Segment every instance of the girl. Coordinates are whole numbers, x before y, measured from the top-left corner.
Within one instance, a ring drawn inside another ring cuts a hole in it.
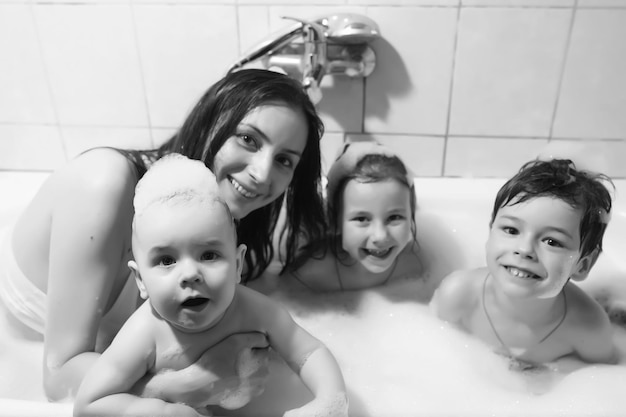
[[[382,285],[400,277],[416,274],[420,268],[417,253],[416,227],[414,215],[416,204],[412,175],[398,156],[389,149],[374,142],[355,142],[346,144],[341,154],[330,168],[328,176],[326,209],[330,232],[323,242],[312,242],[303,249],[294,268],[289,271],[299,282],[311,289],[319,291],[355,290]]]

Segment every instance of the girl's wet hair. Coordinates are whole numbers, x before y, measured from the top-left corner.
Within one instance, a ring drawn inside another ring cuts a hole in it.
[[[612,204],[611,195],[605,184],[609,184],[614,188],[611,180],[607,175],[576,169],[575,165],[570,159],[554,159],[549,161],[533,160],[523,165],[518,173],[506,182],[499,191],[495,200],[490,222],[491,227],[499,210],[504,206],[518,204],[537,197],[549,197],[558,199],[565,202],[575,209],[581,210],[582,214],[579,230],[581,241],[581,257],[589,255],[596,249],[601,253],[603,236],[607,226]]]
[[[321,189],[321,170],[320,143],[324,128],[314,106],[300,83],[286,75],[271,71],[258,69],[246,69],[227,75],[209,88],[193,108],[182,126],[176,134],[155,151],[126,154],[135,164],[140,177],[146,170],[141,155],[157,159],[174,151],[193,159],[201,160],[212,170],[215,156],[227,139],[234,135],[239,124],[249,112],[263,105],[283,105],[302,111],[307,122],[308,134],[304,151],[294,171],[293,178],[286,192],[273,202],[250,213],[238,222],[239,243],[247,244],[246,259],[247,272],[243,278],[243,282],[258,278],[269,265],[274,256],[273,237],[282,204],[286,200],[286,222],[280,233],[280,241],[285,240],[286,252],[284,262],[285,267],[293,262],[300,242],[321,239],[326,228]]]

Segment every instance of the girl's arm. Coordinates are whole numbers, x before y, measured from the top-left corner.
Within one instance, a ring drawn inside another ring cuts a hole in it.
[[[108,150],[90,152],[78,158],[63,170],[55,174],[56,197],[52,213],[50,237],[47,318],[44,343],[44,387],[49,400],[60,400],[74,395],[86,372],[100,355],[95,352],[97,334],[103,314],[111,296],[115,279],[123,271],[124,249],[130,230],[135,179],[128,162],[120,155]]]

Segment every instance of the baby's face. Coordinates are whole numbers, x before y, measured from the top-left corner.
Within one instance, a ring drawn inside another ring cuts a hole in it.
[[[216,203],[199,205],[179,202],[173,205],[156,204],[148,208],[136,219],[133,251],[139,272],[137,280],[142,297],[148,298],[156,312],[175,327],[188,332],[203,331],[218,323],[233,300],[236,285],[239,282],[245,246],[237,247],[232,222],[223,205]]]
[[[411,217],[410,190],[404,185],[395,180],[390,180],[371,183],[362,183],[351,179],[345,186],[343,197],[341,218],[342,224],[342,247],[355,260],[372,273],[384,272],[390,268],[398,255],[406,246],[411,239]]]
[[[580,239],[579,228],[581,220],[581,212],[559,199],[547,197],[537,197],[518,204],[508,205],[499,209],[492,225],[486,247],[488,267],[498,286],[509,294],[524,297],[552,298],[558,295],[571,276],[580,269]]]

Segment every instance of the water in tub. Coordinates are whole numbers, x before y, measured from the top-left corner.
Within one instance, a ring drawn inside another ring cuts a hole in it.
[[[546,369],[522,372],[510,368],[508,360],[492,352],[489,347],[432,316],[426,304],[441,277],[454,269],[478,266],[484,263],[484,247],[492,201],[503,180],[433,179],[417,179],[418,205],[418,232],[423,273],[394,282],[385,287],[350,293],[314,294],[273,277],[254,284],[286,306],[300,324],[327,344],[340,362],[349,391],[350,415],[355,417],[464,416],[611,416],[626,415],[626,358],[617,365],[593,365],[574,363],[573,371],[563,372]],[[42,341],[27,335],[12,333],[4,313],[0,325],[0,416],[71,415],[71,406],[45,404],[41,382]],[[618,182],[618,193],[612,220],[605,238],[605,250],[583,287],[618,308],[626,299],[626,285],[619,283],[626,278],[626,261],[622,261],[626,240],[626,198],[620,198],[619,191],[626,190],[626,181]],[[236,416],[280,416],[287,409],[301,405],[311,397],[300,381],[277,357],[272,363],[271,376],[264,394],[242,409],[227,412]],[[15,209],[34,192],[15,185],[15,178],[5,181],[0,175],[0,188],[5,196],[16,195]],[[626,354],[626,331],[615,325],[615,338],[622,354]],[[14,213],[0,212],[0,226]],[[31,178],[25,184],[35,187],[38,180]]]

